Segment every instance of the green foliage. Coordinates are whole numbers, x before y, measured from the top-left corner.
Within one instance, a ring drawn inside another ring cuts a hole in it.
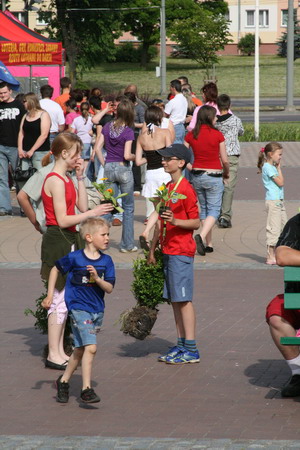
[[[260,126],[258,142],[281,141],[300,141],[300,129],[298,123],[261,123]],[[255,141],[254,128],[253,124],[245,123],[244,126],[245,131],[244,135],[239,138],[241,142],[251,142]]]
[[[202,3],[202,7],[212,12],[216,15],[217,14],[225,15],[229,10],[227,2],[223,0],[204,0]]]
[[[164,275],[163,268],[163,257],[160,250],[155,250],[155,256],[157,263],[156,265],[148,265],[146,257],[136,259],[133,264],[133,272],[134,280],[131,286],[131,289],[137,301],[138,305],[142,306],[146,306],[152,309],[155,309],[157,305],[166,301],[162,296],[163,294]]]
[[[300,57],[300,28],[299,23],[296,19],[296,17],[295,16],[294,23],[294,60],[295,60]],[[287,56],[287,32],[283,32],[285,33],[282,33],[280,38],[278,39],[276,43],[278,47],[277,52],[278,56],[286,58]]]
[[[115,51],[114,39],[120,35],[120,14],[115,11],[91,11],[87,10],[92,6],[88,0],[50,0],[49,5],[45,6],[39,12],[40,17],[45,20],[48,24],[45,28],[50,37],[61,41],[66,51],[67,60],[69,64],[69,75],[74,85],[77,77],[85,71],[101,61],[113,60]],[[101,5],[102,8],[108,8],[112,7],[110,0],[102,0]],[[119,7],[119,0],[115,0],[113,7]],[[79,9],[74,12],[73,8]]]
[[[215,15],[210,11],[203,8],[198,8],[194,10],[193,15],[185,19],[179,19],[175,20],[170,28],[171,38],[177,41],[181,49],[188,54],[190,58],[196,61],[205,69],[206,75],[209,79],[210,70],[213,65],[219,62],[217,54],[219,50],[224,49],[225,45],[232,41],[229,36],[228,21],[220,14]]]
[[[141,61],[142,53],[142,46],[135,47],[132,43],[128,42],[126,43],[118,46],[116,51],[115,58],[116,62],[123,62],[138,63]],[[157,55],[157,48],[154,46],[150,46],[148,50],[146,61],[147,63],[154,59]]]
[[[255,35],[251,33],[247,33],[246,35],[241,38],[237,46],[243,55],[251,56],[255,51]],[[261,43],[261,41],[259,37],[259,46]]]
[[[34,326],[37,330],[41,331],[43,334],[47,334],[48,330],[47,310],[41,306],[41,302],[45,299],[47,295],[45,291],[35,301],[36,305],[36,309],[34,312],[32,309],[28,308],[25,309],[24,313],[26,316],[31,315],[36,319]],[[48,283],[44,282],[44,287],[47,292],[47,284]]]

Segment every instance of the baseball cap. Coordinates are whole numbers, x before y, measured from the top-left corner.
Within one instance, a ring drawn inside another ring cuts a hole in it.
[[[191,151],[187,147],[182,144],[177,143],[157,151],[161,156],[166,157],[175,157],[183,160],[187,162],[188,164],[191,160]]]

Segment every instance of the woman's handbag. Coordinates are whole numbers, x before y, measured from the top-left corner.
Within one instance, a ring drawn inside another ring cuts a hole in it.
[[[14,180],[17,182],[26,181],[35,173],[37,169],[33,167],[33,165],[31,159],[23,159],[18,158],[18,160],[16,168],[14,172]],[[23,166],[23,160],[25,164]]]

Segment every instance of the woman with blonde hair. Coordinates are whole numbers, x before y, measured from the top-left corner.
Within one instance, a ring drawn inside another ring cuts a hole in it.
[[[112,209],[112,205],[102,204],[88,211],[88,203],[84,180],[84,165],[81,157],[82,143],[78,136],[72,133],[62,132],[52,142],[51,151],[44,158],[42,162],[43,166],[49,165],[52,155],[55,160],[54,168],[46,177],[42,189],[42,198],[46,219],[47,231],[43,234],[41,253],[42,264],[41,269],[42,280],[48,281],[50,272],[56,261],[74,249],[81,249],[81,241],[75,226],[90,217],[95,217],[109,213]],[[63,344],[64,330],[67,317],[67,310],[64,300],[64,294],[65,278],[60,274],[56,283],[52,305],[48,311],[48,335],[49,351],[45,366],[51,369],[64,370],[68,358],[64,351]],[[78,183],[78,189],[76,189],[69,175],[70,171],[75,171]],[[75,205],[81,213],[75,214]]]
[[[48,113],[41,108],[38,98],[34,93],[29,93],[24,96],[23,102],[27,112],[23,117],[20,125],[20,129],[18,137],[18,153],[19,159],[31,159],[33,165],[37,170],[41,168],[41,161],[46,154],[50,149],[50,133],[51,119]]]

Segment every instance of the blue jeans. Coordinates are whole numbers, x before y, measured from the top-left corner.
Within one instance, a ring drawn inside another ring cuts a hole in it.
[[[205,173],[196,175],[192,174],[192,184],[197,194],[200,207],[200,219],[203,220],[208,216],[212,216],[217,220],[220,214],[222,199],[223,189],[224,191],[223,178],[221,177],[212,177]]]
[[[76,348],[85,346],[90,345],[97,345],[96,337],[100,330],[103,320],[104,312],[95,313],[79,310],[72,309],[70,312],[71,324],[74,342]]]
[[[175,137],[174,144],[177,143],[183,144],[185,135],[185,128],[183,123],[179,123],[179,124],[174,125],[175,133]]]
[[[17,162],[18,155],[18,151],[17,147],[12,147],[0,145],[0,212],[12,212],[12,207],[10,197],[10,192],[8,178],[8,166],[10,162],[13,170],[15,170]]]
[[[124,210],[123,217],[122,237],[120,247],[127,250],[131,250],[134,246],[134,185],[133,176],[130,164],[126,165],[123,165],[118,162],[105,163],[104,172],[104,177],[109,179],[107,180],[112,183],[112,186],[115,192],[122,191],[120,192],[129,194],[123,197],[122,198],[122,206]]]

